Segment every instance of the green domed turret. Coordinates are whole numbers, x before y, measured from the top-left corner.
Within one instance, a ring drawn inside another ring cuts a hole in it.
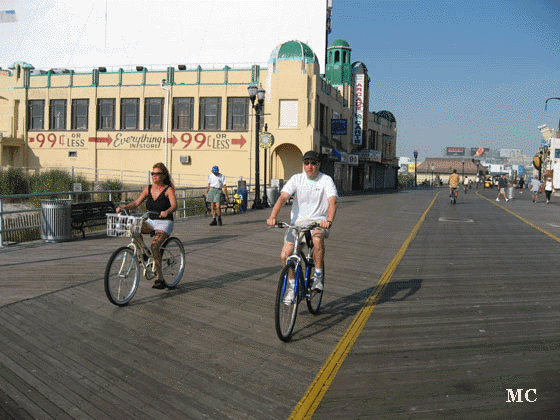
[[[328,47],[327,60],[325,71],[325,77],[335,86],[346,84],[351,84],[352,79],[351,62],[350,57],[351,49],[347,41],[341,39],[337,39]]]
[[[272,53],[269,60],[269,64],[272,64],[275,71],[279,62],[296,62],[301,63],[301,68],[305,73],[306,65],[311,64],[313,68],[317,68],[318,70],[319,64],[318,60],[312,49],[306,44],[300,41],[294,40],[282,43],[275,48]]]

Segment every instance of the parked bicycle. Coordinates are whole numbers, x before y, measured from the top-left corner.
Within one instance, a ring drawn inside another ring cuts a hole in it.
[[[107,214],[107,235],[115,237],[132,237],[129,245],[118,248],[110,257],[107,264],[104,277],[104,286],[106,294],[110,302],[118,306],[123,306],[129,303],[135,294],[139,284],[141,268],[145,279],[152,280],[156,275],[156,268],[154,259],[151,252],[142,239],[141,229],[143,221],[153,212],[147,212],[140,216],[133,216],[126,214]],[[162,268],[165,283],[168,288],[176,287],[183,275],[185,267],[185,251],[182,243],[177,237],[168,237],[161,246]]]
[[[298,304],[305,298],[309,312],[318,315],[323,295],[323,290],[312,290],[311,286],[313,282],[314,269],[312,231],[320,225],[315,222],[302,226],[295,226],[282,222],[278,222],[277,227],[293,228],[296,239],[293,253],[287,258],[286,263],[281,273],[277,288],[275,307],[275,326],[278,337],[283,341],[290,341],[296,321]],[[293,294],[291,297],[289,291],[293,284]]]

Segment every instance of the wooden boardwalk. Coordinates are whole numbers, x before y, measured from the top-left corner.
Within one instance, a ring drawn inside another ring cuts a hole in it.
[[[37,243],[0,249],[0,419],[279,419],[312,417],[317,419],[400,418],[553,418],[559,402],[557,375],[560,335],[554,323],[558,317],[560,296],[558,241],[538,228],[560,238],[560,205],[534,204],[523,195],[506,204],[487,200],[494,192],[462,195],[457,206],[449,206],[445,189],[342,197],[335,225],[327,244],[326,289],[322,313],[313,317],[302,307],[292,343],[280,343],[274,331],[273,303],[283,231],[265,227],[268,209],[225,217],[223,227],[209,227],[207,217],[177,222],[174,234],[184,242],[187,253],[187,272],[176,291],[155,291],[145,279],[130,305],[119,309],[108,302],[103,291],[103,270],[111,252],[126,241],[93,234],[86,239],[56,244]],[[536,402],[508,403],[507,389],[536,389]],[[433,202],[423,224],[418,221]],[[283,218],[288,219],[289,208],[283,209]]]

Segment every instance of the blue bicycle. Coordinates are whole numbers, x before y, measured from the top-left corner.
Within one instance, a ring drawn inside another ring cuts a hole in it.
[[[305,298],[309,312],[318,315],[323,295],[323,290],[311,290],[314,276],[314,271],[312,231],[320,225],[315,222],[302,226],[293,226],[279,221],[278,227],[293,228],[296,240],[293,252],[287,259],[286,264],[281,273],[277,288],[275,307],[275,326],[278,337],[283,341],[290,341],[295,324],[299,302]],[[323,268],[323,279],[324,277],[324,266]]]

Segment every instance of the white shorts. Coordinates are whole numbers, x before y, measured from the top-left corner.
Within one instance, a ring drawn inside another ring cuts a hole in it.
[[[155,230],[163,231],[169,235],[171,235],[174,225],[174,221],[172,220],[159,220],[147,219],[146,222],[147,223]]]
[[[296,240],[295,230],[293,228],[289,228],[286,233],[284,237],[284,241],[294,243]],[[325,239],[329,237],[329,233],[330,233],[329,229],[327,229],[318,227],[314,229],[313,230],[313,231],[318,230],[322,231],[322,235],[323,239]]]

